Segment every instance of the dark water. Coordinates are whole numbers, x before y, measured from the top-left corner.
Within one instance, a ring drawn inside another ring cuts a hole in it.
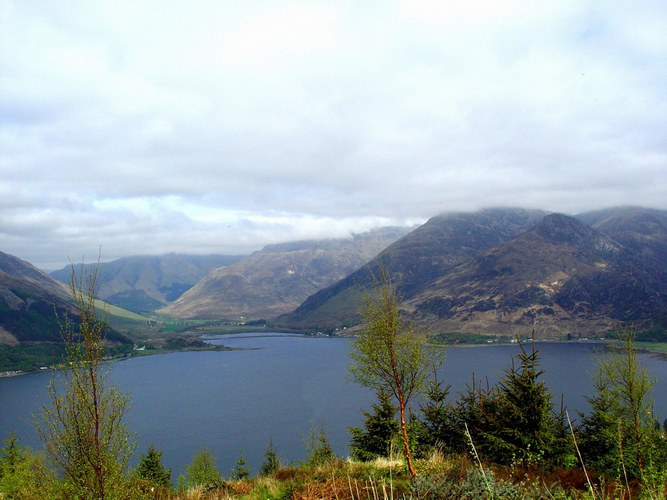
[[[305,457],[304,439],[312,427],[324,426],[335,451],[342,455],[347,455],[348,427],[361,425],[361,409],[368,410],[375,399],[373,393],[346,380],[349,346],[347,340],[336,338],[309,338],[282,335],[259,334],[219,337],[213,342],[246,349],[226,352],[185,352],[136,358],[114,363],[110,381],[131,393],[132,405],[126,423],[137,436],[139,454],[144,452],[150,443],[163,451],[165,464],[174,469],[174,479],[202,446],[208,446],[217,458],[218,467],[223,475],[229,475],[242,449],[249,466],[256,472],[270,439],[283,460],[298,461]],[[595,370],[595,344],[539,344],[545,379],[557,401],[563,392],[572,416],[576,409],[588,410],[583,396],[591,392],[590,372]],[[23,443],[39,449],[40,444],[35,435],[32,416],[46,400],[45,387],[51,376],[48,372],[0,380],[0,439],[5,439],[13,429]],[[520,348],[508,346],[450,348],[440,377],[453,386],[452,395],[471,381],[472,374],[493,384]],[[643,354],[641,360],[652,375],[658,378],[654,393],[656,414],[667,418],[667,361]]]

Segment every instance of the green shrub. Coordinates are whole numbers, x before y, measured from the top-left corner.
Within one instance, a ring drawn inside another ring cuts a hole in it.
[[[220,485],[221,477],[215,464],[215,460],[208,448],[202,448],[194,457],[192,461],[186,468],[186,475],[179,476],[177,482],[177,489],[183,492],[193,487],[200,486],[208,487]]]

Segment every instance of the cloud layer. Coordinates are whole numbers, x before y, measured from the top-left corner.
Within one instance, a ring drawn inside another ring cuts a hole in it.
[[[190,1],[46,2],[19,0],[2,2],[0,13],[0,249],[44,267],[61,267],[68,257],[95,256],[100,245],[105,260],[126,255],[170,252],[245,253],[275,241],[344,235],[382,224],[419,222],[439,212],[502,205],[530,206],[569,213],[627,203],[667,208],[667,9],[665,2],[522,1],[466,2]]]

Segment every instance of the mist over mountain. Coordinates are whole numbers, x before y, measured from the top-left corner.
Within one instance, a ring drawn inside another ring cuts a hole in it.
[[[99,263],[97,296],[113,305],[138,313],[151,313],[176,299],[196,283],[212,269],[236,263],[246,256],[216,255],[203,255],[168,254],[157,256],[135,256]],[[71,276],[72,268],[68,266],[49,274],[63,283],[67,283]],[[89,268],[98,264],[86,264],[83,268]],[[79,270],[79,265],[74,266]]]
[[[279,324],[302,328],[330,329],[354,326],[359,319],[356,313],[360,297],[369,287],[371,273],[376,274],[380,264],[389,271],[391,279],[404,299],[404,311],[410,319],[434,333],[457,331],[488,334],[529,333],[534,329],[539,337],[556,337],[605,333],[626,321],[640,327],[665,324],[666,314],[665,267],[666,216],[664,212],[637,208],[621,208],[580,215],[576,218],[564,215],[503,209],[436,217],[388,248],[369,264],[338,283],[310,297],[293,312],[278,319]],[[586,225],[586,219],[599,229]]]
[[[624,206],[571,216],[517,208],[502,208],[438,215],[417,228],[383,228],[343,239],[294,242],[268,246],[248,256],[195,256],[189,255],[137,256],[99,264],[99,298],[141,313],[155,311],[178,318],[251,320],[265,318],[274,326],[306,331],[328,331],[357,325],[359,301],[385,269],[402,297],[405,316],[432,333],[463,332],[482,334],[523,334],[535,330],[538,336],[556,338],[565,336],[603,334],[625,322],[641,328],[663,328],[667,321],[667,211]],[[0,343],[12,345],[24,342],[61,341],[56,315],[72,309],[67,286],[19,258],[0,252]],[[67,282],[71,268],[51,273]]]
[[[390,246],[366,264],[339,282],[311,296],[293,312],[278,319],[278,324],[300,328],[328,329],[354,325],[359,322],[358,309],[362,295],[381,273],[381,268],[390,272],[392,282],[405,300],[410,299],[430,282],[456,266],[530,228],[537,224],[546,213],[540,210],[530,210],[518,208],[497,208],[470,212],[463,212],[439,215],[434,217]]]
[[[381,250],[408,232],[408,228],[388,227],[354,235],[350,238],[295,242],[267,246],[233,265],[215,269],[170,305],[160,310],[161,313],[183,318],[222,318],[231,319],[248,318],[253,319],[268,318],[291,311],[310,295],[334,283],[364,264]]]
[[[598,232],[574,218],[559,214],[550,214],[534,228],[491,250],[483,253],[433,281],[405,304],[413,319],[435,331],[461,331],[474,333],[528,334],[533,330],[541,337],[556,337],[572,334],[587,336],[608,332],[624,321],[644,327],[663,317],[666,310],[664,285],[660,286],[652,277],[655,269],[638,266],[635,251]]]

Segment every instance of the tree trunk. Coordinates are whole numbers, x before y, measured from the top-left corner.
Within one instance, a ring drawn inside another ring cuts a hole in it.
[[[407,464],[409,472],[413,479],[416,475],[416,471],[413,464],[410,445],[405,416],[405,406],[404,402],[402,398],[399,399],[400,417],[400,423]]]

